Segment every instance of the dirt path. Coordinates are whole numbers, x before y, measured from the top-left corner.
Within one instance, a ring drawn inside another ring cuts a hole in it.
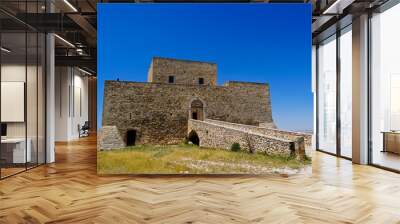
[[[277,174],[292,175],[300,173],[304,169],[294,169],[286,167],[284,168],[277,168],[266,166],[250,164],[251,163],[232,163],[219,161],[197,160],[193,160],[189,158],[185,158],[181,160],[174,163],[184,165],[194,170],[201,170],[202,173],[225,173],[248,174]]]

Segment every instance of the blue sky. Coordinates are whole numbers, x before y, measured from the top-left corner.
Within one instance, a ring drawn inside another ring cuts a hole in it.
[[[311,87],[311,5],[307,4],[98,4],[98,101],[99,127],[101,119],[104,85],[105,80],[146,81],[148,68],[153,56],[169,57],[183,59],[214,62],[218,64],[218,85],[230,80],[261,82],[266,82],[270,84],[273,118],[279,128],[289,130],[311,130],[313,126],[313,105]]]

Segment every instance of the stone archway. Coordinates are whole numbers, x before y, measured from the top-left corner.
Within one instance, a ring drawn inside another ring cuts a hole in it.
[[[196,99],[192,101],[190,105],[190,110],[189,117],[190,119],[199,120],[204,120],[205,115],[204,110],[204,104],[201,100],[197,99]]]
[[[196,131],[192,130],[192,132],[191,130],[188,136],[188,140],[194,144],[196,145],[200,145],[200,140],[198,134],[197,135]]]

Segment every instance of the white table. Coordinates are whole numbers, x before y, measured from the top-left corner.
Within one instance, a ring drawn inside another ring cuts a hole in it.
[[[1,139],[2,148],[3,147],[12,147],[13,155],[12,162],[15,163],[22,163],[31,162],[31,148],[32,142],[30,138],[24,139],[26,138],[4,138],[6,139]],[[25,146],[26,142],[28,143],[25,152]]]

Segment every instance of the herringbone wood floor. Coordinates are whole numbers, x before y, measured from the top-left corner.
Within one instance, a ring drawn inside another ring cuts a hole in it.
[[[314,153],[313,168],[303,174],[289,177],[273,176],[245,177],[145,177],[113,176],[101,177],[96,175],[96,140],[92,137],[80,141],[57,145],[57,163],[40,167],[10,178],[0,181],[0,223],[173,223],[375,223],[400,223],[400,175],[381,170],[373,167],[353,165],[348,161],[320,153]]]

